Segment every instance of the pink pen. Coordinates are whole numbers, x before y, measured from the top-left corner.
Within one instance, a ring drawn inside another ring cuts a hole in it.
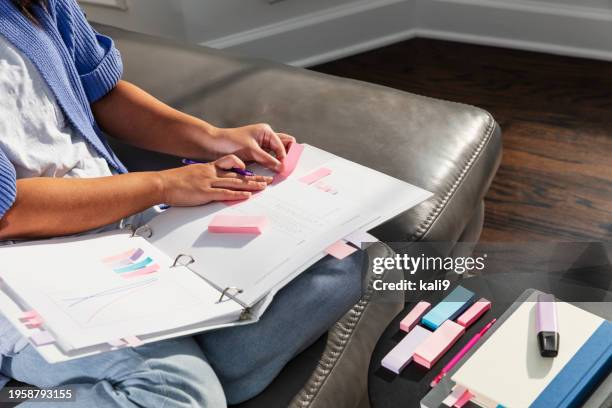
[[[496,321],[496,319],[494,319],[486,325],[480,332],[473,336],[470,340],[451,360],[451,361],[444,366],[441,371],[435,378],[430,385],[431,387],[435,387],[442,379],[465,355],[480,339],[492,326]]]

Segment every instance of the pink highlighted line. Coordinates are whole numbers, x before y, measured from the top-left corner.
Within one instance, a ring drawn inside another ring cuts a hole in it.
[[[114,256],[108,257],[103,259],[102,262],[107,263],[109,263],[119,261],[124,259],[129,258],[135,253],[137,249],[135,248],[120,254]]]
[[[133,272],[125,273],[121,274],[121,277],[126,278],[131,278],[146,275],[157,272],[160,268],[159,264],[155,264],[150,266]]]

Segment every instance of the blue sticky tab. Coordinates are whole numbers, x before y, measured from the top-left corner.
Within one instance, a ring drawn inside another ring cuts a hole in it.
[[[466,310],[476,299],[476,295],[472,292],[466,289],[461,286],[457,286],[451,293],[425,315],[421,321],[423,325],[433,330],[435,330],[447,320],[453,320]]]

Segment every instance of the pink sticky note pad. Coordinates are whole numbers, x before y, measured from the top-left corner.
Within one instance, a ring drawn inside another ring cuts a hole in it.
[[[297,166],[302,153],[304,149],[304,145],[297,143],[292,143],[289,148],[289,149],[285,158],[282,162],[282,168],[280,172],[275,176],[275,181],[285,179],[291,175]]]
[[[476,302],[469,308],[457,319],[457,323],[467,328],[477,321],[485,312],[491,309],[491,302],[483,298],[481,298]]]
[[[312,184],[329,175],[332,174],[332,170],[328,168],[322,167],[315,171],[300,178],[299,177],[299,181],[309,185]]]
[[[48,345],[54,343],[55,343],[55,338],[47,331],[42,330],[44,331],[39,331],[34,334],[30,336],[30,340],[34,345],[38,347]]]
[[[416,348],[432,335],[432,332],[421,326],[417,326],[412,330],[380,361],[382,366],[397,374],[398,374],[412,361],[414,352]]]
[[[463,395],[455,402],[454,407],[455,408],[461,408],[469,402],[474,396],[469,390],[465,391]]]
[[[131,347],[136,347],[140,346],[144,344],[137,336],[128,336],[123,338],[123,340]]]
[[[442,404],[445,406],[449,407],[453,407],[459,400],[467,391],[467,389],[461,386],[456,386],[450,394],[443,400]]]
[[[344,241],[340,240],[327,248],[325,250],[326,253],[340,260],[345,258],[355,252],[357,249],[349,245]]]
[[[405,332],[408,332],[414,328],[420,320],[425,313],[431,308],[431,304],[425,301],[421,301],[416,305],[413,308],[402,320],[400,323],[400,329]]]
[[[264,216],[255,216],[229,215],[219,214],[214,217],[208,227],[208,231],[212,233],[230,233],[253,234],[261,234],[268,223],[268,218]]]
[[[446,320],[432,335],[415,350],[414,357],[415,362],[429,369],[446,353],[465,332],[465,328],[462,326],[450,320]]]

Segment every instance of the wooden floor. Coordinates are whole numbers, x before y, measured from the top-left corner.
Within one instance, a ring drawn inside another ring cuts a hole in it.
[[[612,63],[426,39],[414,39],[315,67],[316,71],[368,81],[419,94],[476,105],[491,112],[502,127],[504,151],[502,163],[486,199],[486,216],[482,241],[612,241]]]

